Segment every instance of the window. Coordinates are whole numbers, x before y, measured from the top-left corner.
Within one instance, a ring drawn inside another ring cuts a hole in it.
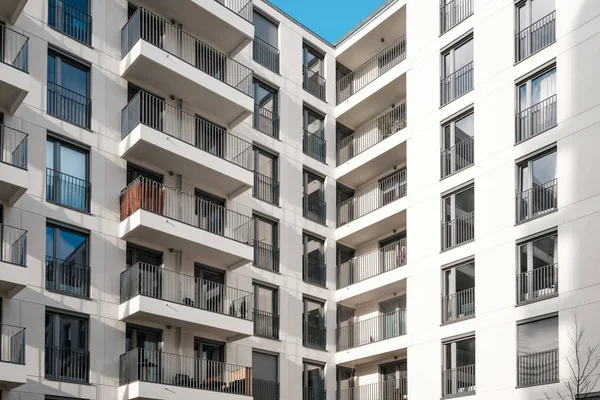
[[[518,324],[517,329],[518,350],[517,357],[517,365],[518,387],[547,384],[559,381],[558,320],[558,316],[551,317]]]
[[[374,341],[384,340],[402,335],[406,333],[406,320],[405,316],[406,304],[406,296],[401,296],[379,303],[380,320],[381,324],[381,333],[380,337],[373,337]],[[367,342],[365,338],[361,338],[361,343]]]
[[[521,82],[517,86],[518,108],[516,118],[516,143],[519,143],[556,126],[557,122],[556,70],[554,67],[553,68],[532,76],[526,80]]]
[[[275,272],[279,272],[279,259],[278,236],[278,222],[259,215],[254,214],[255,232],[254,236],[255,238],[254,265],[257,267]]]
[[[258,283],[254,283],[254,334],[258,336],[275,339],[279,339],[279,324],[278,301],[278,289],[271,286],[265,285]]]
[[[253,95],[255,104],[254,109],[253,128],[275,138],[279,138],[279,115],[278,94],[278,90],[256,79],[255,78],[253,88]]]
[[[441,0],[440,19],[441,34],[443,34],[473,14],[473,0]]]
[[[79,382],[88,382],[89,364],[88,337],[88,318],[72,314],[69,314],[46,310],[45,319],[45,377],[50,379]]]
[[[475,265],[473,260],[442,270],[442,323],[446,323],[461,320],[470,317],[475,316]]]
[[[278,355],[270,353],[254,350],[252,353],[252,366],[253,382],[252,386],[253,390],[253,398],[256,400],[268,400],[279,399],[279,380]]]
[[[326,345],[326,340],[324,314],[324,302],[310,298],[303,298],[303,346],[312,347],[325,350]]]
[[[324,365],[308,361],[303,361],[303,368],[302,380],[303,388],[303,400],[325,400]]]
[[[442,97],[441,102],[443,106],[473,89],[473,38],[469,37],[468,39],[464,40],[453,46],[442,54],[442,65],[443,77],[441,83],[441,89]]]
[[[326,93],[325,89],[324,68],[324,57],[322,53],[305,43],[303,45],[303,87],[305,90],[321,100],[325,101]]]
[[[260,64],[269,69],[279,74],[279,61],[278,38],[278,25],[255,9],[254,11],[253,20],[255,32],[255,35],[253,43],[253,59]]]
[[[89,173],[88,169],[89,161],[89,149],[71,142],[67,142],[49,134],[46,143],[46,199],[47,201],[80,211],[89,212],[91,186],[89,180]]]
[[[195,191],[195,196],[197,197],[196,206],[197,207],[196,214],[199,215],[199,228],[220,235],[224,235],[225,221],[225,200],[197,189]]]
[[[303,213],[304,217],[320,224],[325,224],[326,220],[326,208],[324,188],[324,178],[307,170],[303,170]]]
[[[324,116],[310,109],[305,107],[303,111],[303,124],[304,128],[303,143],[303,153],[324,163],[326,162],[326,144],[324,126]]]
[[[558,273],[557,256],[558,238],[556,233],[550,234],[523,242],[517,245],[518,257],[517,286],[517,304],[521,304],[537,300],[541,300],[558,295]]]
[[[47,62],[48,66],[47,77],[48,81],[47,106],[47,113],[51,115],[76,125],[90,129],[91,111],[90,88],[90,69],[89,65],[85,65],[62,53],[49,49]]]
[[[303,279],[305,282],[324,287],[326,286],[326,269],[324,249],[324,240],[309,234],[303,234]]]
[[[467,337],[450,341],[443,343],[443,369],[442,374],[443,398],[453,397],[457,395],[468,394],[474,394],[475,390],[476,377],[475,354],[475,337]]]
[[[556,40],[556,28],[555,21],[556,17],[555,8],[555,0],[528,0],[517,3],[516,8],[516,27],[517,31],[515,38],[516,62],[520,61],[539,51]]]
[[[51,291],[54,291],[69,295],[84,297],[89,297],[90,283],[90,267],[88,266],[89,256],[89,233],[81,230],[60,225],[49,223],[46,228],[46,288]]]
[[[403,400],[407,394],[407,360],[401,360],[379,366],[382,386],[381,391],[381,400]]]
[[[79,41],[91,46],[91,38],[92,34],[91,29],[92,19],[90,15],[89,4],[89,0],[48,0],[48,25]]]
[[[518,187],[516,199],[516,203],[517,223],[526,221],[532,218],[540,216],[557,209],[557,191],[556,148],[550,151],[542,154],[518,164]]]
[[[441,177],[443,178],[460,171],[474,163],[474,113],[471,109],[468,113],[461,115],[442,125],[442,136],[441,140],[442,144],[441,157]]]
[[[474,239],[474,186],[469,186],[451,194],[444,196],[442,201],[443,209],[442,234],[442,250],[446,250]]]
[[[254,163],[255,167],[254,176],[253,196],[266,202],[277,205],[279,204],[279,192],[278,169],[278,156],[267,151],[258,146],[254,146]]]

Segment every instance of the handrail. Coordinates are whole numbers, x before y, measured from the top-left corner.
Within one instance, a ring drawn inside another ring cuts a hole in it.
[[[272,111],[260,106],[260,105],[255,103],[254,107],[253,122],[253,128],[269,136],[279,139],[279,135],[280,125],[279,115],[272,112]]]
[[[253,24],[253,5],[252,0],[215,0],[215,1],[236,14],[247,21]]]
[[[91,111],[92,101],[90,98],[61,86],[51,81],[47,81],[47,113],[58,118],[79,126],[89,129],[91,125]]]
[[[60,346],[46,346],[45,351],[45,377],[55,380],[83,383],[84,382],[89,382],[90,358],[90,352],[86,350]]]
[[[258,172],[254,170],[254,175],[253,196],[259,199],[272,204],[279,205],[279,181]]]
[[[303,256],[303,260],[302,277],[303,281],[322,287],[326,287],[326,264],[321,261],[312,259],[306,256]]]
[[[73,260],[67,260],[46,256],[46,287],[49,291],[53,291],[81,297],[89,297],[91,269],[89,266],[78,263]]]
[[[474,239],[474,211],[460,216],[450,221],[442,223],[441,227],[442,235],[442,251],[456,246]]]
[[[11,66],[24,72],[28,73],[28,53],[29,37],[26,36],[9,28],[2,24],[0,24],[0,37],[2,37],[2,42],[0,42],[0,62]]]
[[[0,125],[0,149],[3,149],[0,153],[0,162],[4,163],[26,170],[28,169],[28,134],[1,124]]]
[[[326,140],[322,137],[305,129],[304,128],[303,139],[303,153],[321,162],[326,163]],[[324,136],[322,131],[320,134]]]
[[[303,196],[303,216],[308,219],[323,225],[327,224],[326,223],[326,202],[319,198],[310,194],[304,193]]]
[[[516,201],[517,223],[523,222],[531,219],[535,217],[558,209],[557,192],[558,187],[556,178],[542,184],[535,184],[532,188],[516,193]]]
[[[525,354],[519,354],[517,357],[517,386],[520,387],[553,383],[559,381],[559,348],[549,350],[535,353]]]
[[[555,42],[556,38],[556,11],[552,11],[552,12],[541,18],[522,30],[515,34],[515,41],[516,61],[518,62],[538,52],[547,46]]]
[[[379,382],[356,386],[339,390],[338,393],[337,400],[406,400],[408,392],[407,389],[407,377],[400,377],[402,378],[385,380]],[[400,374],[405,373],[408,371],[400,371]]]
[[[516,139],[515,141],[517,144],[544,132],[556,126],[557,124],[557,95],[553,95],[533,105],[526,109],[521,111],[516,114]]]
[[[443,178],[458,172],[474,164],[474,137],[472,136],[448,148],[441,151],[441,176]]]
[[[517,304],[522,304],[552,297],[558,294],[558,264],[557,263],[535,268],[535,269],[517,274]]]
[[[279,73],[280,63],[280,53],[279,49],[273,46],[269,43],[256,36],[255,35],[253,43],[253,60],[265,67],[274,72]]]
[[[303,89],[321,100],[326,101],[326,79],[317,72],[310,69],[303,65]]]
[[[323,321],[317,324],[312,324],[308,322],[303,322],[303,346],[316,348],[324,350],[326,347],[326,328]]]
[[[27,231],[25,230],[0,223],[0,261],[3,262],[26,267],[27,255]]]
[[[63,206],[82,211],[89,211],[90,201],[91,184],[89,181],[72,176],[50,168],[46,168],[46,200]]]
[[[277,339],[279,338],[279,315],[272,313],[256,309],[254,309],[254,335],[268,338]]]
[[[88,13],[73,6],[61,0],[48,0],[48,25],[60,31],[76,40],[91,46],[92,30],[92,16]]]
[[[473,0],[453,0],[449,2],[444,2],[440,9],[440,20],[441,34],[443,34],[463,21],[473,14]]]
[[[475,315],[475,287],[471,288],[447,295],[442,297],[442,323],[446,323],[459,320],[470,317]]]
[[[445,105],[462,96],[473,89],[474,75],[474,63],[473,61],[469,63],[450,74],[441,78],[441,106]]]
[[[5,324],[0,324],[0,335],[2,339],[0,342],[0,361],[10,363],[25,365],[26,337],[26,328],[22,327]]]
[[[346,326],[336,328],[337,347],[337,351],[345,350],[385,340],[407,334],[406,325],[406,309],[397,309],[397,310],[386,313],[370,318],[350,323]]]
[[[467,394],[470,392],[475,392],[476,388],[476,364],[472,364],[459,367],[443,370],[442,373],[443,390],[442,397],[447,398],[463,394]]]

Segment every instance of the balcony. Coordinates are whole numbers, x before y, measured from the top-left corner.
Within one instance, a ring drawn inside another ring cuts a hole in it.
[[[261,337],[278,340],[279,336],[280,319],[279,315],[264,311],[255,309],[254,312],[254,335]]]
[[[49,81],[47,83],[47,114],[70,123],[77,126],[87,129],[91,129],[91,114],[92,104],[91,99],[79,93],[75,92]]]
[[[148,241],[159,244],[164,247],[178,249],[200,262],[217,267],[236,268],[253,260],[254,220],[250,217],[225,208],[195,196],[153,181],[140,176],[121,192],[120,199],[121,222],[119,232],[119,238],[129,240]]]
[[[554,297],[558,295],[558,264],[552,264],[536,268],[530,271],[519,273],[517,275],[517,305],[521,305]]]
[[[253,378],[252,383],[252,394],[254,400],[278,400],[280,397],[280,387],[279,382],[261,379]]]
[[[121,112],[121,128],[122,138],[119,148],[119,155],[129,161],[150,164],[164,170],[186,175],[198,186],[209,192],[226,197],[233,197],[248,190],[253,184],[254,155],[251,143],[229,133],[224,129],[205,120],[166,103],[162,100],[145,92],[139,92]]]
[[[4,224],[0,224],[0,292],[9,296],[7,297],[12,297],[26,287],[29,281],[26,265],[27,259],[27,231]]]
[[[26,329],[21,327],[13,326],[4,324],[0,324],[0,333],[2,340],[0,348],[0,386],[4,390],[11,390],[26,383],[27,379],[27,374],[25,362],[26,358],[25,352],[26,346]]]
[[[385,380],[375,383],[349,387],[351,388],[338,390],[337,400],[406,400],[408,395],[407,382],[407,377]]]
[[[254,175],[253,196],[256,198],[271,204],[279,205],[279,181],[255,171]]]
[[[192,357],[139,348],[136,348],[120,356],[119,365],[119,399],[142,399],[163,400],[190,399],[205,396],[209,398],[218,400],[233,399],[243,399],[251,395],[252,368],[248,367]],[[203,393],[198,390],[210,391],[215,393]],[[156,390],[163,387],[165,390]]]
[[[516,62],[521,61],[540,51],[556,41],[556,13],[555,11],[545,16],[519,32],[515,36],[515,40]]]
[[[253,44],[253,60],[259,64],[276,73],[279,74],[280,64],[280,50],[263,40],[257,37],[254,37]]]
[[[14,24],[21,13],[23,9],[27,2],[27,0],[3,0],[0,4],[0,19],[6,20],[13,24]]]
[[[393,338],[401,336],[406,334],[406,310],[403,309],[379,315],[379,316],[355,322],[343,327],[336,329],[337,349],[338,352]]]
[[[326,264],[322,261],[309,258],[310,257],[303,256],[302,278],[304,282],[308,283],[325,288],[326,286]]]
[[[257,104],[254,105],[253,124],[253,128],[269,136],[274,138],[279,139],[279,115],[275,114],[271,111]]]
[[[252,96],[252,71],[223,53],[209,46],[175,25],[140,7],[121,30],[121,41],[122,57],[120,69],[122,77],[133,83],[143,86],[150,83],[158,91],[175,95],[185,103],[201,111],[202,115],[220,125],[230,127],[240,122],[252,114],[254,103]],[[217,35],[225,37],[225,32],[220,31]],[[195,27],[199,23],[195,21],[190,25]],[[210,0],[202,4],[213,4]]]
[[[537,184],[533,187],[516,194],[516,203],[517,223],[521,223],[557,210],[558,206],[557,197],[557,179],[552,180],[542,184]]]
[[[444,2],[440,9],[440,20],[441,34],[443,34],[451,29],[469,17],[473,14],[473,0],[453,0]]]
[[[312,194],[303,193],[303,216],[308,219],[317,223],[324,225],[326,224],[326,202],[322,200],[319,196],[322,196],[321,192],[316,192]]]
[[[89,351],[67,347],[49,346],[45,346],[45,378],[51,380],[62,381],[74,383],[89,383],[90,357]]]
[[[474,63],[472,62],[460,68],[446,77],[445,75],[441,80],[441,107],[453,101],[471,91],[474,86]]]
[[[28,134],[8,127],[0,124],[0,201],[7,203],[9,205],[14,205],[28,189]]]
[[[475,316],[475,288],[471,288],[454,293],[442,297],[442,323],[445,324],[470,318]]]
[[[323,132],[316,133],[312,133],[304,129],[303,138],[303,153],[323,163],[326,163],[326,140],[322,138]]]
[[[467,213],[447,222],[442,223],[441,228],[442,245],[441,246],[442,251],[450,249],[462,244],[470,242],[474,239],[474,212]]]
[[[61,0],[48,0],[48,25],[53,28],[76,40],[91,47],[92,31],[92,17],[87,13]]]
[[[516,144],[524,141],[540,134],[556,126],[557,124],[557,96],[554,95],[516,114]]]
[[[64,207],[83,212],[89,212],[90,206],[90,199],[91,183],[87,181],[55,170],[47,167],[46,172],[46,200]]]
[[[326,350],[326,328],[323,323],[319,324],[314,324],[307,322],[303,322],[303,346],[317,349],[322,350]]]
[[[271,245],[256,240],[254,243],[254,261],[253,265],[258,268],[274,272],[279,273],[279,266],[280,254],[279,249]]]
[[[559,382],[559,349],[550,350],[536,353],[517,355],[517,387],[523,387],[547,384]]]
[[[133,318],[164,324],[170,324],[196,330],[199,326],[228,338],[236,336],[251,336],[253,332],[252,320],[253,298],[252,293],[213,282],[199,279],[193,276],[178,273],[161,267],[140,262],[121,273],[120,280],[121,305],[119,307],[119,318],[124,321]]]
[[[326,400],[326,392],[324,387],[305,387],[307,386],[303,387],[303,395],[302,399],[305,400]]]
[[[75,260],[64,260],[46,256],[46,290],[77,297],[90,298],[90,280],[91,270],[89,266],[76,263]]]
[[[326,79],[317,72],[311,70],[305,66],[303,66],[303,89],[314,96],[323,101],[326,101]]]
[[[475,394],[476,382],[476,365],[474,364],[448,369],[442,370],[442,384],[443,388],[442,398],[450,398]]]
[[[470,137],[449,148],[441,151],[441,177],[444,178],[454,174],[474,164],[474,137]]]
[[[30,89],[28,65],[28,52],[29,38],[3,25],[0,25],[0,67],[0,108],[3,108],[14,114],[23,101]],[[11,3],[15,3],[15,0],[9,0],[8,2],[2,1],[0,5],[0,11],[6,8],[11,8]]]

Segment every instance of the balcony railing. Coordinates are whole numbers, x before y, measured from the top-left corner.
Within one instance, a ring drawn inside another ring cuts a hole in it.
[[[315,260],[305,256],[303,256],[303,266],[302,270],[303,274],[303,281],[312,284],[323,287],[326,287],[326,264],[319,260]]]
[[[376,210],[401,198],[407,195],[407,191],[406,170],[404,169],[370,187],[360,191],[351,198],[340,203],[338,210],[338,228]]]
[[[178,221],[205,231],[249,245],[253,245],[254,231],[254,222],[253,218],[236,212],[219,205],[195,196],[167,186],[144,177],[139,177],[120,193],[120,216],[122,221],[140,209]]]
[[[275,272],[279,272],[279,266],[280,254],[279,249],[271,245],[256,240],[254,243],[254,266],[263,269]]]
[[[253,24],[253,5],[252,0],[214,0],[218,3],[222,5],[238,15],[249,22]]]
[[[474,137],[470,137],[462,141],[447,149],[442,150],[441,155],[441,177],[443,178],[458,172],[474,164]]]
[[[463,21],[473,14],[473,0],[454,0],[449,2],[447,1],[441,6],[440,13],[440,20],[441,34],[443,34]]]
[[[46,346],[45,351],[45,375],[46,379],[74,382],[77,383],[89,383],[90,355],[89,351],[65,347],[51,346]]]
[[[161,49],[220,81],[252,97],[252,71],[248,68],[222,53],[197,39],[175,25],[140,7],[121,30],[121,47],[122,59],[128,53],[139,40],[143,40]],[[253,9],[250,5],[250,14]]]
[[[75,92],[49,81],[47,83],[47,112],[48,114],[83,128],[90,129],[91,125],[91,99],[79,93]]]
[[[279,49],[278,49],[265,41],[255,36],[253,42],[253,58],[256,62],[274,72],[279,74],[280,53]]]
[[[398,309],[398,310],[360,321],[354,322],[346,326],[336,328],[337,351],[341,351],[400,336],[406,334],[406,309]]]
[[[303,322],[303,346],[326,350],[326,329],[323,323],[317,324],[312,324],[308,322]]]
[[[392,243],[391,243],[377,250],[355,257],[348,261],[339,265],[337,269],[337,288],[340,289],[397,268],[407,264],[407,250],[406,239],[404,238]]]
[[[254,175],[253,196],[261,200],[272,204],[279,205],[279,182],[272,178],[255,171]]]
[[[229,133],[223,128],[196,116],[164,102],[163,100],[141,90],[121,111],[121,133],[122,139],[126,138],[134,128],[141,124],[147,126],[186,143],[210,154],[233,163],[245,169],[254,170],[254,155],[251,143]]]
[[[120,274],[120,288],[121,304],[138,296],[149,297],[204,310],[246,320],[252,320],[253,294],[239,289],[225,286],[221,284],[172,271],[158,266],[139,262]]]
[[[326,163],[326,140],[322,137],[324,133],[320,132],[319,134],[310,132],[304,129],[303,140],[303,153],[321,162]]]
[[[29,38],[9,28],[4,25],[0,25],[0,51],[0,62],[16,68],[24,72],[28,72],[28,50]]]
[[[446,250],[470,241],[474,239],[474,211],[460,216],[450,221],[442,223],[441,227],[442,245],[442,251]]]
[[[351,387],[352,388],[342,389],[338,391],[337,400],[407,400],[408,396],[407,383],[407,377],[402,377],[402,378],[387,380],[375,383]],[[406,375],[406,371],[400,371],[400,374]]]
[[[443,77],[441,81],[441,104],[442,106],[460,97],[473,89],[474,75],[473,61],[447,76]]]
[[[515,36],[515,41],[516,61],[518,62],[536,53],[556,41],[556,12],[554,11],[520,31]]]
[[[554,95],[516,114],[516,143],[519,143],[554,127],[557,125],[557,96]]]
[[[317,72],[311,70],[305,66],[303,66],[303,89],[323,101],[326,101],[326,79]]]
[[[4,324],[0,324],[0,334],[2,338],[0,342],[0,361],[3,362],[25,365],[26,334],[26,328]]]
[[[78,41],[91,46],[92,30],[92,17],[87,13],[61,0],[48,0],[48,25],[60,31]]]
[[[475,288],[470,288],[446,296],[442,296],[442,323],[446,323],[458,321],[475,315]]]
[[[324,387],[324,383],[322,383],[322,387],[303,387],[303,400],[325,400],[326,398],[326,392]]]
[[[242,366],[216,361],[167,353],[159,351],[136,348],[120,356],[119,382],[121,386],[136,382],[144,382],[181,387],[242,395],[251,395],[252,370],[250,367]]]
[[[347,75],[338,80],[336,84],[337,94],[337,105],[344,101],[393,68],[406,58],[406,39],[404,34],[393,41],[368,60]]]
[[[53,291],[69,295],[89,298],[90,292],[90,279],[91,271],[89,266],[80,264],[72,260],[65,260],[52,257],[46,255],[46,287],[49,291]]]
[[[0,261],[26,267],[27,251],[27,231],[22,229],[3,224],[0,224]]]
[[[254,335],[257,336],[273,339],[279,339],[279,322],[280,320],[279,315],[272,313],[260,310],[254,309]]]
[[[553,349],[551,350],[529,354],[517,355],[517,387],[540,385],[553,383],[559,381],[559,349]]]
[[[280,396],[280,387],[279,382],[261,379],[253,378],[252,385],[252,394],[254,400],[279,400]]]
[[[556,296],[558,293],[558,264],[551,264],[545,266],[533,269],[533,270],[517,274],[517,304],[523,304]]]
[[[88,212],[90,203],[91,183],[87,181],[55,170],[47,167],[46,172],[46,200],[72,209]]]
[[[448,398],[463,395],[472,394],[476,391],[476,365],[472,364],[450,369],[446,369],[442,371],[442,381],[443,389],[442,398]]]
[[[539,185],[535,184],[533,188],[528,189],[516,194],[516,201],[517,223],[520,223],[556,210],[558,206],[557,197],[557,178]]]
[[[318,194],[308,194],[304,193],[303,196],[303,216],[308,219],[323,225],[325,225],[326,221],[326,202],[321,199]]]
[[[279,115],[275,114],[271,111],[257,104],[254,105],[253,124],[253,128],[269,136],[279,139]]]
[[[403,102],[359,128],[352,134],[339,141],[337,145],[337,166],[348,161],[398,132],[407,126],[406,115],[406,102]]]
[[[0,124],[0,162],[4,163],[23,169],[27,170],[28,166],[28,134],[8,127]]]

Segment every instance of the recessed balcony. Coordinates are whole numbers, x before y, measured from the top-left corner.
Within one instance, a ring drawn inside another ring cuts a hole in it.
[[[27,4],[27,0],[3,0],[0,4],[0,19],[4,19],[10,21],[11,24],[14,24],[21,13],[25,5]]]
[[[13,115],[29,92],[30,88],[28,69],[28,52],[29,38],[3,25],[0,25],[0,108],[4,108]],[[4,6],[4,0],[0,6],[0,12]]]
[[[27,231],[4,224],[0,224],[0,293],[6,294],[8,297],[12,297],[26,287],[28,282],[28,271],[26,267],[27,253]]]
[[[27,379],[27,372],[25,363],[26,335],[26,329],[22,327],[0,324],[0,333],[2,340],[2,345],[0,348],[0,389],[5,390],[11,390],[26,383]]]
[[[28,189],[28,135],[25,133],[0,124],[0,200],[12,206]]]

